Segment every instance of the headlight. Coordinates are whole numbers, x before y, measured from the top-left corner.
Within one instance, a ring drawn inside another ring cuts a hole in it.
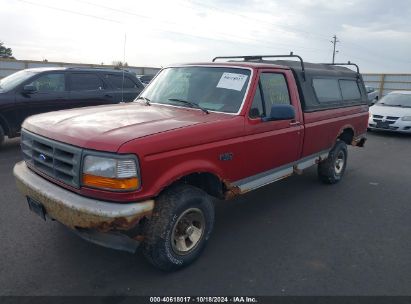
[[[133,157],[127,158],[113,158],[89,155],[84,158],[82,180],[84,186],[109,190],[114,190],[129,191],[138,189],[140,185],[136,161]]]
[[[411,121],[411,116],[405,116],[401,118],[401,120],[406,121]]]

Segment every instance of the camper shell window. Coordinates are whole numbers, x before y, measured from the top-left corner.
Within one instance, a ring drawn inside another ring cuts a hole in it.
[[[358,105],[364,105],[368,104],[367,95],[361,75],[347,67],[323,64],[317,64],[305,62],[305,77],[302,70],[301,63],[297,61],[287,60],[262,60],[257,62],[274,64],[289,67],[293,73],[296,80],[302,106],[303,112],[312,112]]]

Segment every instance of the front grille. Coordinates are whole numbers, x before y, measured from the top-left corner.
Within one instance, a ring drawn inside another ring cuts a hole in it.
[[[372,117],[374,122],[378,123],[379,122],[387,122],[388,124],[392,124],[396,122],[399,118],[400,117],[389,116],[373,115]]]
[[[79,175],[81,158],[82,154],[82,149],[58,142],[32,133],[27,131],[23,130],[21,136],[21,143],[24,160],[29,166],[57,180],[79,189],[80,183],[80,179]]]

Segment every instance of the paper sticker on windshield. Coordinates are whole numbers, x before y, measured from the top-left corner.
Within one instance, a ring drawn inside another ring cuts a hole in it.
[[[217,85],[217,88],[222,88],[234,90],[239,91],[241,91],[246,81],[248,76],[247,75],[232,73],[223,73],[223,74],[219,81]]]

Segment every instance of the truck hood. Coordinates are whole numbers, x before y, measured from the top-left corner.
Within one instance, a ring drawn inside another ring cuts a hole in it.
[[[40,135],[62,142],[89,149],[113,152],[117,151],[121,145],[131,140],[140,138],[166,131],[219,120],[232,118],[232,115],[216,113],[207,114],[199,110],[195,109],[156,105],[147,106],[141,103],[134,102],[130,103],[59,111],[32,116],[25,120],[22,127],[27,130]]]
[[[411,116],[411,108],[401,107],[396,107],[379,105],[375,105],[369,108],[369,112],[373,115],[389,116],[400,117],[407,116]]]

